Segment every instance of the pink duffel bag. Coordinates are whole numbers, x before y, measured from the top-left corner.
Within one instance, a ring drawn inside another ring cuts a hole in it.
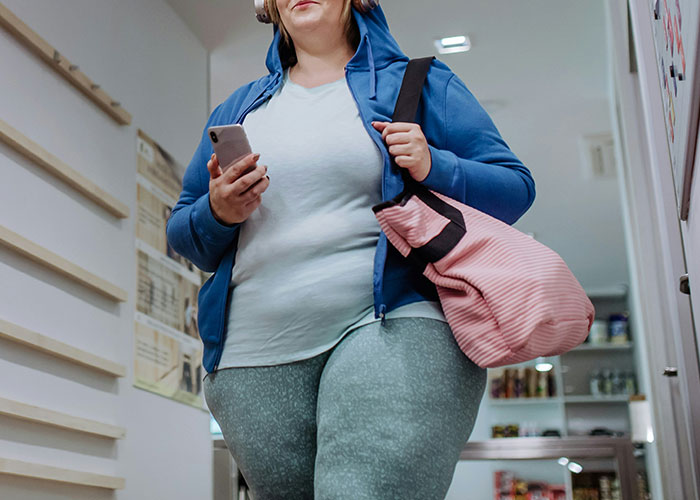
[[[531,360],[541,356],[555,356],[571,350],[586,339],[595,315],[594,306],[566,264],[556,252],[500,220],[415,182],[402,168],[405,190],[394,199],[372,207],[380,226],[391,244],[421,272],[435,284],[445,316],[460,348],[473,362],[482,367],[497,367]],[[396,106],[394,121],[412,121],[415,116],[423,84],[432,58],[423,58],[409,63]]]
[[[556,252],[500,220],[431,190],[417,193],[418,185],[400,201],[376,205],[375,214],[390,243],[402,254],[423,270],[423,274],[435,284],[446,319],[462,351],[480,367],[496,367],[564,353],[581,344],[587,336],[594,319],[595,309],[585,292],[566,264]],[[442,205],[448,205],[454,213],[442,215],[451,211]]]

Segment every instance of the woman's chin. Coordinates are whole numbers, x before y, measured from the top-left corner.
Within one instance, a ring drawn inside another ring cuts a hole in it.
[[[324,21],[317,16],[307,15],[309,16],[297,16],[292,22],[288,29],[290,33],[297,32],[308,32],[313,31],[320,27],[324,25]]]

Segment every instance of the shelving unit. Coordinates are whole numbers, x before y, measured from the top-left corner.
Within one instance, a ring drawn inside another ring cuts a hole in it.
[[[621,395],[599,396],[593,396],[581,395],[579,396],[565,396],[563,399],[565,404],[577,404],[575,403],[584,404],[617,403],[629,403],[630,395]]]
[[[598,345],[584,344],[560,356],[560,361],[563,371],[562,377],[566,432],[567,436],[587,434],[592,428],[603,427],[618,432],[630,432],[631,426],[629,419],[629,394],[593,396],[590,392],[590,378],[592,371],[605,369],[618,370],[624,373],[634,373],[637,386],[639,382],[634,357],[634,332],[630,332],[630,341],[623,344],[610,343]],[[626,289],[621,287],[616,294],[612,288],[608,291],[600,290],[588,294],[596,309],[596,319],[607,320],[610,314],[629,310]]]
[[[605,344],[593,345],[587,344],[583,344],[575,348],[567,354],[574,353],[584,351],[618,351],[631,350],[634,345],[630,342],[623,344],[611,344],[613,343]]]
[[[594,396],[590,393],[590,377],[593,370],[616,369],[626,373],[633,372],[639,384],[635,360],[635,335],[632,330],[627,343],[583,344],[563,355],[545,358],[551,364],[556,388],[555,397],[541,398],[536,397],[505,399],[491,398],[491,381],[497,370],[489,370],[489,381],[484,406],[488,407],[473,439],[489,439],[492,435],[492,426],[503,426],[506,435],[514,431],[507,426],[518,424],[522,436],[542,435],[546,430],[549,436],[554,429],[561,434],[561,438],[520,437],[507,437],[490,440],[507,449],[512,449],[514,445],[521,442],[528,448],[533,443],[544,442],[554,444],[571,440],[583,443],[593,443],[603,440],[628,440],[631,427],[629,416],[629,394],[622,394]],[[494,461],[489,469],[481,465],[480,474],[493,473],[497,470],[509,470],[519,477],[552,483],[549,479],[557,477],[557,468],[563,467],[556,462],[539,462],[536,467],[521,460],[505,460],[500,462]],[[607,320],[610,314],[629,310],[626,286],[585,290],[596,308],[596,319]],[[615,470],[615,462],[613,458],[561,454],[582,465],[587,474]],[[562,468],[568,492],[572,490],[574,473]],[[638,471],[645,471],[643,454],[634,459]],[[512,368],[535,367],[535,360],[502,368]],[[599,435],[602,429],[612,432],[616,437]],[[590,435],[596,429],[596,435]]]
[[[563,399],[559,397],[554,397],[540,398],[530,397],[528,398],[499,398],[501,399],[495,398],[490,399],[490,404],[498,406],[523,405],[522,404],[528,405],[549,404],[561,404],[563,401]]]

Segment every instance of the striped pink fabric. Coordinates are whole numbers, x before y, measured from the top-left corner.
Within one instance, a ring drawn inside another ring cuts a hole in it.
[[[594,307],[581,286],[561,257],[551,249],[505,223],[495,218],[434,191],[431,192],[463,213],[467,232],[456,247],[435,263],[428,263],[423,274],[435,283],[446,318],[462,351],[480,367],[496,367],[564,353],[582,343],[589,332],[595,313]],[[389,241],[405,256],[414,248],[420,247],[436,236],[450,221],[413,195],[403,206],[399,204],[385,208],[375,214]]]

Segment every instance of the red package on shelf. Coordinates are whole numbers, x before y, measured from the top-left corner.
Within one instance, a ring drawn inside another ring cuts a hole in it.
[[[509,471],[494,471],[494,500],[515,500],[515,478],[513,473]]]

